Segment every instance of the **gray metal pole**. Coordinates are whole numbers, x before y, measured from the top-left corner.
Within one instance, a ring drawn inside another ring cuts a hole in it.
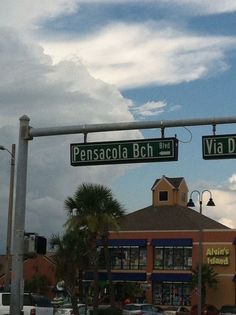
[[[199,196],[199,202],[200,206],[199,213],[200,211],[199,228],[199,253],[198,272],[198,315],[201,315],[202,309],[202,270],[203,256],[203,252],[202,233],[202,197],[203,193],[202,192]]]
[[[28,153],[28,140],[29,118],[26,116],[22,116],[20,120],[19,141],[18,148],[17,173],[16,184],[16,193],[15,204],[13,236],[12,268],[11,287],[10,315],[20,315],[21,309],[22,311],[24,285],[23,282],[23,267],[24,245],[25,212],[26,198],[27,167]]]
[[[201,125],[210,125],[215,126],[221,124],[225,124],[236,123],[236,115],[231,117],[210,118],[202,119],[191,119],[158,121],[138,122],[126,122],[116,123],[94,124],[85,125],[65,126],[58,127],[38,128],[30,128],[29,134],[32,138],[35,137],[61,135],[83,133],[103,132],[112,131],[126,130],[149,129],[158,128],[162,129],[166,128],[177,127],[196,126]]]
[[[198,290],[198,302],[197,306],[198,306],[197,310],[197,314],[200,315],[202,314],[202,306],[203,302],[202,289],[202,277],[203,257],[203,227],[202,210],[203,195],[206,192],[210,194],[209,202],[208,200],[207,206],[215,206],[214,202],[213,201],[211,191],[210,191],[206,189],[202,191],[194,190],[191,192],[189,201],[187,205],[191,207],[195,207],[194,202],[193,204],[192,197],[193,193],[197,193],[199,197],[199,211],[200,215],[199,220],[199,237],[198,242],[199,240],[198,246],[199,244],[198,251],[198,282],[197,286]]]
[[[11,157],[11,162],[10,181],[9,194],[8,215],[7,236],[6,248],[7,264],[6,268],[5,287],[5,291],[9,291],[10,276],[11,268],[11,254],[12,234],[12,221],[13,209],[14,189],[14,184],[15,164],[15,144],[12,144]]]

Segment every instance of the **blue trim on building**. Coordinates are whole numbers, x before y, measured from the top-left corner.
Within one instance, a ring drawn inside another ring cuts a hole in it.
[[[236,274],[235,274],[232,280],[232,281],[236,283]]]
[[[233,241],[233,245],[236,245],[236,236],[235,239]]]
[[[192,246],[192,239],[187,238],[185,239],[153,239],[151,242],[152,245],[157,246]]]
[[[177,282],[190,282],[192,279],[192,275],[190,274],[183,274],[177,273],[179,274],[169,273],[153,273],[150,278],[150,280],[160,282],[166,281]]]
[[[112,273],[112,280],[117,281],[146,281],[146,273],[122,273],[118,272],[116,273]],[[99,280],[108,280],[108,276],[106,272],[99,272],[98,276]],[[91,272],[86,272],[85,275],[85,280],[93,280],[93,273]]]
[[[108,242],[109,246],[146,246],[147,240],[145,239],[110,239]],[[97,243],[98,247],[100,245],[102,245],[102,241],[100,240],[98,240]]]

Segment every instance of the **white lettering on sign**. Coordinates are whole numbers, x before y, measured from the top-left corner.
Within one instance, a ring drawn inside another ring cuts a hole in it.
[[[136,158],[144,158],[153,157],[153,148],[148,142],[147,145],[137,144],[139,143],[134,143],[133,146],[133,157]]]
[[[74,148],[74,160],[87,161],[96,161],[103,160],[120,159],[124,159],[128,158],[128,149],[119,145],[117,148],[110,148],[90,149],[84,150],[86,149],[81,149],[77,147]]]
[[[228,147],[229,153],[234,153],[235,151],[235,139],[233,138],[229,138],[228,141]]]
[[[209,153],[218,154],[223,154],[223,144],[221,143],[217,143],[215,139],[206,139],[206,146]]]
[[[160,142],[160,146],[159,144],[160,149],[171,149],[171,147],[170,143]]]
[[[79,151],[80,151],[78,147],[73,147],[73,156],[75,161],[77,157],[79,155]]]

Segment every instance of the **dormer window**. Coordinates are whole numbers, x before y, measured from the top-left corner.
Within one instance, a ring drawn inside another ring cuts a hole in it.
[[[168,201],[168,191],[160,191],[159,194],[159,201]]]

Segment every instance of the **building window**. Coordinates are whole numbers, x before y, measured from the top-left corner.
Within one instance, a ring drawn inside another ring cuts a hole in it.
[[[168,201],[168,191],[160,191],[159,194],[159,201]]]
[[[154,259],[153,263],[154,269],[165,270],[173,269],[182,270],[188,270],[192,269],[192,247],[180,246],[160,246],[158,247],[154,247]]]
[[[138,246],[109,246],[109,250],[110,258],[111,269],[124,270],[140,270],[146,269],[146,264],[147,254],[146,247]],[[105,269],[105,259],[104,250],[102,246],[100,246],[100,248],[99,253],[100,251],[99,260],[99,265],[100,269]]]
[[[191,286],[190,283],[184,282],[155,282],[153,286],[153,303],[159,305],[186,305],[186,306],[190,305]]]

